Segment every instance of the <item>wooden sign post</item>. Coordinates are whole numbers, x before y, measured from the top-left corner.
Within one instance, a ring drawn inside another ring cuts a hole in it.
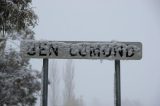
[[[107,42],[87,41],[33,41],[29,40],[31,41],[22,41],[21,44],[21,52],[24,58],[43,58],[43,75],[42,102],[42,106],[47,106],[48,86],[48,58],[63,59],[102,59],[115,60],[115,74],[114,78],[115,84],[115,106],[121,106],[121,99],[120,72],[120,60],[140,60],[142,57],[142,44],[139,42]]]

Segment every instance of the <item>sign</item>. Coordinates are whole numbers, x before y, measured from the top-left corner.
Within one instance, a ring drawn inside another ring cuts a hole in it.
[[[142,44],[139,42],[106,42],[88,41],[90,42],[86,41],[36,41],[28,40],[30,41],[25,40],[27,41],[21,41],[21,52],[24,57],[29,58],[46,58],[65,59],[100,59],[119,60],[138,60],[142,58]]]

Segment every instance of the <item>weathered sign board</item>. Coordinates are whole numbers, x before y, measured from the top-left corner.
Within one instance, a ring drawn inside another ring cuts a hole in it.
[[[119,60],[140,60],[142,57],[142,44],[139,42],[109,42],[85,41],[40,41],[24,40],[26,41],[21,41],[21,51],[22,55],[26,58],[46,58],[65,59],[100,59]]]

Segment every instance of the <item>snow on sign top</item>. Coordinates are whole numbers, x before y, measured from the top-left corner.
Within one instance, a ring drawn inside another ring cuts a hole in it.
[[[108,42],[86,41],[36,41],[28,40],[30,41],[25,40],[27,41],[21,41],[21,51],[22,55],[26,58],[46,58],[65,59],[100,59],[119,60],[138,60],[142,58],[142,44],[139,42]]]

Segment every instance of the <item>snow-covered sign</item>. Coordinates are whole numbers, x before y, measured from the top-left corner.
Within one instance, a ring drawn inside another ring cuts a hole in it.
[[[119,60],[138,60],[142,58],[142,44],[139,42],[110,42],[84,41],[32,41],[28,40],[30,41],[21,41],[21,52],[24,57],[29,58],[46,58],[65,59],[100,59]]]

